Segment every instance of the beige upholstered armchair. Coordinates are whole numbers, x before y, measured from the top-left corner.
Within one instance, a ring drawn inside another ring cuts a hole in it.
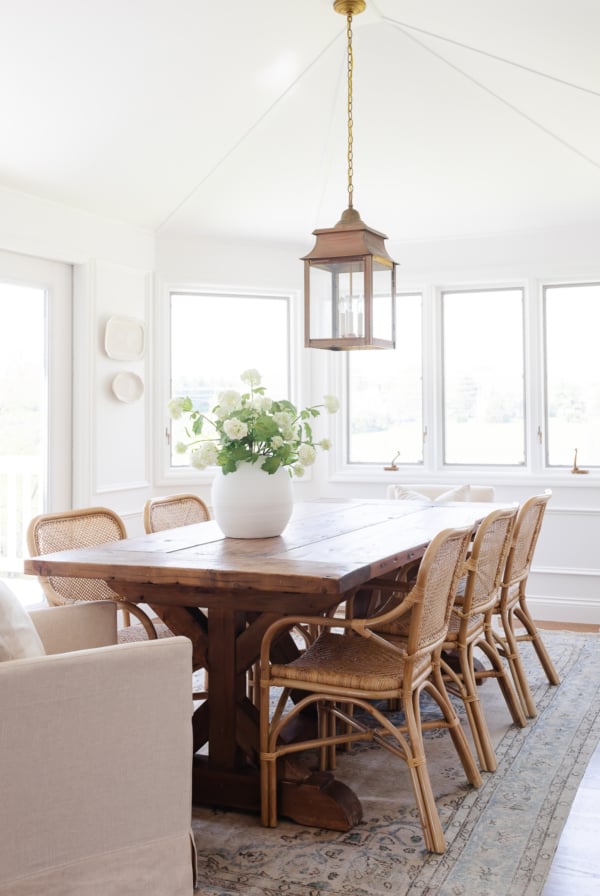
[[[73,896],[84,893],[120,896],[125,893],[168,894],[172,896],[192,896],[195,872],[191,822],[192,706],[191,643],[180,637],[123,644],[116,644],[116,603],[105,601],[42,609],[30,614],[43,646],[36,655],[14,654],[0,664],[0,896]],[[4,622],[12,611],[4,611]]]

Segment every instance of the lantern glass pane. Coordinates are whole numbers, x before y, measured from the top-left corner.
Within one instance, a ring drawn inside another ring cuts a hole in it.
[[[362,263],[353,265],[354,269],[340,273],[339,278],[338,323],[338,333],[340,337],[363,337],[365,333],[364,313],[365,305],[364,267]]]
[[[338,338],[364,335],[364,262],[360,261],[311,264],[309,268],[310,308],[310,339]]]
[[[373,338],[391,341],[393,337],[393,307],[392,284],[392,270],[387,268],[374,269],[373,276]]]

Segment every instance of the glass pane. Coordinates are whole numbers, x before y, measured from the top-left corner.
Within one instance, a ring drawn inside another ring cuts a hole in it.
[[[583,468],[600,465],[600,382],[597,369],[598,333],[600,322],[600,283],[545,287],[546,400],[547,462],[550,466],[573,466],[575,453],[577,448],[577,465]]]
[[[521,465],[525,464],[523,291],[519,289],[497,289],[482,291],[447,292],[442,295],[443,330],[444,462],[450,464],[488,465]]]
[[[36,579],[22,576],[23,557],[28,555],[26,544],[26,529],[30,519],[43,510],[46,445],[47,395],[45,350],[46,295],[44,289],[5,283],[0,283],[0,550],[0,575],[25,604],[40,602],[40,592]]]
[[[388,268],[375,268],[373,274],[373,335],[375,339],[391,341],[393,336],[392,321],[392,270]]]
[[[358,336],[356,337],[364,337],[364,295],[365,291],[364,282],[364,264],[355,264],[354,270],[340,272],[338,286],[339,293],[338,306],[338,335],[342,337]]]
[[[348,458],[349,463],[388,464],[398,453],[397,464],[423,463],[422,360],[422,298],[420,294],[397,295],[397,348],[393,350],[351,352],[348,358],[348,417],[349,421]]]
[[[271,398],[290,398],[290,301],[288,297],[193,294],[172,293],[171,298],[171,397],[190,395],[196,408],[208,413],[214,405],[217,393],[224,389],[243,390],[239,375],[248,368],[257,368],[262,376],[262,382]],[[188,458],[175,452],[174,447],[178,441],[184,440],[183,423],[172,421],[171,466],[188,466]]]

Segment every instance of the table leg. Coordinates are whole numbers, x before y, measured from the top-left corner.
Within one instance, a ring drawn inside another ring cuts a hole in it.
[[[259,656],[261,638],[267,626],[277,617],[273,614],[248,614],[225,607],[210,607],[208,614],[208,633],[203,620],[195,618],[192,608],[167,608],[156,605],[156,609],[175,633],[190,637],[194,645],[194,669],[205,664],[209,674],[208,699],[196,709],[193,721],[195,750],[207,742],[209,748],[205,754],[195,753],[193,765],[193,803],[203,805],[213,805],[260,813],[260,773],[258,759],[259,729],[258,710],[246,695],[246,672]],[[362,808],[354,792],[328,772],[312,772],[289,756],[281,768],[279,802],[281,814],[301,824],[342,831],[351,829],[362,818]],[[280,644],[278,650],[289,659],[296,648],[291,638]],[[315,720],[307,716],[303,724],[313,725]]]

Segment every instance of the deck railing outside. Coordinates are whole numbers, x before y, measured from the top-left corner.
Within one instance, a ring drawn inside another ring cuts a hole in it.
[[[23,574],[23,560],[28,554],[26,539],[27,526],[31,518],[43,510],[42,478],[39,457],[19,456],[0,456],[0,578],[7,578]]]

